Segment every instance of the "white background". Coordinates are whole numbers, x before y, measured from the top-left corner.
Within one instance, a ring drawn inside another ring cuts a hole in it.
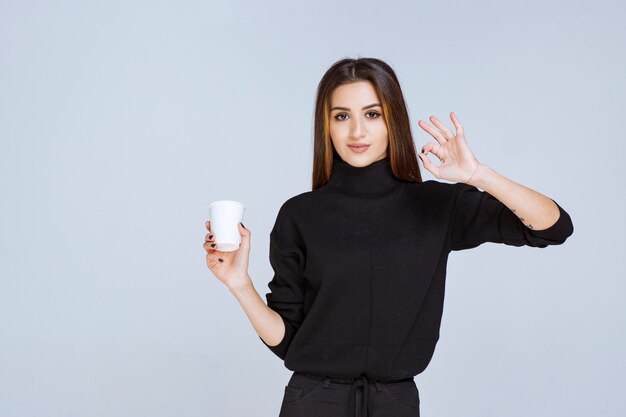
[[[416,147],[433,139],[416,124],[434,114],[451,128],[450,111],[457,113],[476,158],[509,178],[555,199],[571,216],[576,230],[564,245],[542,249],[489,244],[450,255],[441,338],[428,369],[416,377],[423,416],[501,417],[622,416],[624,408],[625,294],[624,242],[626,63],[624,56],[626,7],[622,1],[457,1],[405,2],[337,1],[295,2],[171,1],[45,2],[1,0],[0,11],[0,417],[277,416],[290,371],[262,344],[236,299],[207,269],[202,246],[210,201],[233,198],[246,204],[244,223],[252,232],[250,275],[263,299],[273,273],[268,261],[269,233],[282,202],[311,188],[313,105],[318,81],[331,64],[344,57],[377,57],[391,64],[400,80],[411,115]],[[435,178],[419,164],[424,180]]]

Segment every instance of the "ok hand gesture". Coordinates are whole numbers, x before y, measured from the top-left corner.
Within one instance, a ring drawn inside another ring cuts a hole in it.
[[[432,141],[423,146],[419,155],[425,168],[437,178],[455,182],[459,182],[468,183],[478,168],[479,162],[475,157],[469,147],[465,138],[463,128],[453,111],[450,116],[456,130],[456,134],[441,123],[438,119],[433,116],[429,117],[431,121],[438,129],[421,120],[418,121],[418,125],[437,140],[438,144],[433,143]],[[429,152],[433,154],[441,161],[441,165],[438,166],[432,163],[428,156]]]

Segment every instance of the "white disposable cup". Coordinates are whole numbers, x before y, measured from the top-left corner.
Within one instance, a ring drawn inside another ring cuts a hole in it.
[[[242,221],[245,208],[244,204],[240,202],[232,200],[218,200],[209,204],[209,210],[210,230],[214,237],[214,241],[216,245],[215,249],[219,251],[230,252],[238,250],[241,242],[241,236],[237,225]]]

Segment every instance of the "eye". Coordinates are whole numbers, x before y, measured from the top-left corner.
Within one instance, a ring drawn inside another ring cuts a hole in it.
[[[368,117],[374,119],[379,117],[381,114],[375,111],[371,111],[365,114],[368,115],[375,115],[371,117]],[[346,120],[345,118],[341,118],[341,116],[347,116],[347,114],[345,113],[340,113],[336,115],[335,114],[334,119],[341,121]]]

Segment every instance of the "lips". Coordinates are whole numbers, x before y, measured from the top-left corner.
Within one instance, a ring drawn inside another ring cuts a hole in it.
[[[362,153],[366,151],[369,147],[369,145],[365,144],[355,144],[351,145],[348,145],[348,146],[353,152],[358,153]]]

